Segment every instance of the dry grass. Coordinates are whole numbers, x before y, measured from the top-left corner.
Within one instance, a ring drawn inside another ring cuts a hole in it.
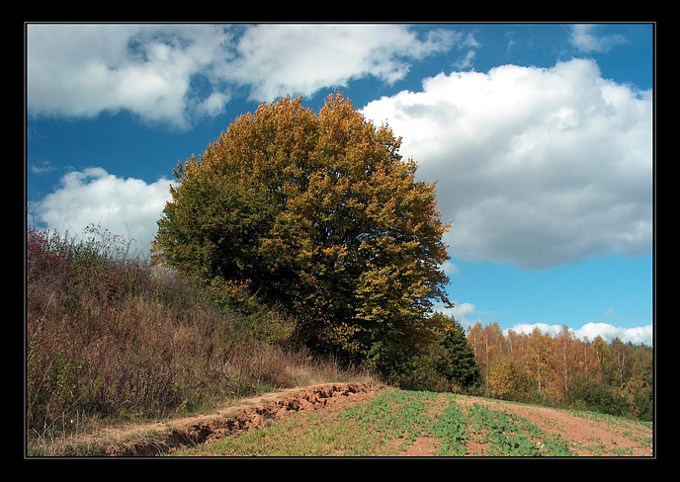
[[[168,417],[192,412],[223,399],[247,396],[270,389],[315,383],[356,379],[357,375],[340,369],[332,360],[314,360],[305,349],[293,350],[253,337],[252,319],[216,307],[203,292],[170,272],[152,269],[146,261],[129,257],[115,244],[116,240],[105,236],[99,241],[81,242],[29,229],[27,240],[27,418],[29,452],[44,453],[44,447],[90,429],[103,421]],[[267,324],[266,317],[259,315],[258,323]]]

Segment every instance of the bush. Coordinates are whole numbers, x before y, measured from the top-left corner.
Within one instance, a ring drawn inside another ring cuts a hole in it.
[[[625,388],[621,394],[627,401],[630,408],[630,412],[633,417],[645,421],[653,421],[653,391],[651,386],[643,381],[638,379],[634,379],[627,382]]]
[[[405,390],[419,390],[441,392],[453,391],[454,385],[452,381],[447,378],[446,373],[450,370],[449,361],[446,351],[441,342],[435,342],[423,353],[413,355],[401,373],[392,374],[392,382],[396,384],[401,388]]]
[[[635,415],[631,413],[631,408],[624,397],[614,388],[605,384],[596,381],[588,380],[582,376],[578,376],[571,384],[568,391],[567,402],[571,407],[581,409],[600,412],[606,414],[630,417]]]
[[[229,312],[239,314],[240,329],[250,334],[256,339],[271,344],[275,344],[289,348],[301,348],[304,346],[296,342],[295,335],[298,323],[294,316],[288,313],[284,306],[278,305],[271,305],[263,301],[256,295],[252,294],[242,285],[215,278],[207,287],[206,291],[214,304]]]

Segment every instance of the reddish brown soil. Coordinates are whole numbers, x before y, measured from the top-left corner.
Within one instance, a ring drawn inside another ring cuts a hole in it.
[[[440,446],[440,441],[435,438],[426,436],[416,437],[415,441],[404,451],[397,454],[400,456],[431,456],[439,452]],[[448,403],[443,397],[437,397],[431,404],[426,413],[431,419],[438,419],[446,407]]]
[[[208,441],[214,440],[240,432],[261,427],[301,410],[334,410],[343,409],[347,406],[367,399],[386,386],[369,383],[330,383],[269,393],[248,399],[241,400],[238,405],[228,407],[214,414],[183,418],[161,423],[104,428],[97,433],[84,438],[79,442],[90,446],[88,453],[95,455],[134,456],[153,456],[168,452],[180,447],[193,446]]]
[[[653,456],[653,449],[648,443],[644,443],[645,439],[652,437],[652,429],[621,419],[587,419],[568,411],[544,407],[523,405],[510,402],[496,401],[473,397],[457,396],[456,403],[464,411],[476,403],[485,404],[489,409],[513,413],[528,420],[548,435],[558,434],[568,441],[571,449],[575,455],[616,455],[617,449],[622,455],[639,456]],[[487,447],[482,441],[484,434],[479,434],[469,441],[467,448],[470,455],[484,455]]]
[[[151,456],[171,452],[180,447],[191,446],[265,426],[302,410],[337,412],[357,403],[367,402],[381,390],[392,390],[386,386],[370,383],[331,383],[291,389],[242,400],[237,405],[225,408],[214,414],[172,420],[167,422],[103,429],[80,440],[89,447],[87,454],[135,456]],[[623,419],[585,418],[568,411],[458,395],[454,402],[464,414],[476,403],[483,404],[491,409],[512,413],[525,418],[548,435],[558,434],[568,442],[570,449],[575,455],[594,456],[624,455],[649,457],[654,454],[649,439],[653,436],[652,429]],[[437,438],[424,436],[407,445],[403,439],[391,440],[389,452],[401,456],[432,456],[438,453],[441,444]],[[489,447],[482,433],[469,433],[466,455],[485,456]],[[437,397],[426,413],[433,418],[439,417],[448,402],[445,397]]]
[[[488,448],[488,443],[483,441],[483,434],[478,434],[473,438],[469,439],[466,445],[466,455],[481,456],[485,455]]]
[[[417,437],[415,440],[408,448],[405,452],[398,454],[401,456],[430,456],[436,454],[439,450],[439,442],[437,439],[430,437]]]

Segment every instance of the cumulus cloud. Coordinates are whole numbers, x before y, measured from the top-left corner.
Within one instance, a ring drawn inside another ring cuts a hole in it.
[[[469,44],[468,39],[452,31],[438,30],[430,31],[424,40],[419,39],[416,33],[401,25],[257,25],[246,30],[236,47],[237,59],[225,67],[225,76],[239,83],[251,86],[251,99],[271,101],[277,97],[289,94],[310,96],[324,87],[345,85],[350,80],[370,75],[390,84],[403,78],[409,70],[408,59],[419,59],[431,54],[449,49],[455,40]]]
[[[149,121],[165,121],[180,127],[186,127],[190,111],[203,99],[190,100],[189,89],[193,77],[199,74],[209,74],[216,64],[225,62],[229,57],[223,46],[231,41],[231,35],[226,27],[211,25],[75,25],[28,25],[27,52],[28,64],[28,108],[30,114],[93,117],[104,111],[115,112],[125,108]],[[214,97],[209,104],[211,114],[220,111]]]
[[[627,328],[623,327],[617,327],[608,323],[600,323],[590,322],[577,329],[569,329],[577,338],[592,341],[599,336],[609,342],[616,338],[618,338],[625,343],[630,342],[637,344],[645,344],[651,346],[653,341],[653,332],[651,324],[644,326]],[[516,333],[525,334],[530,334],[536,327],[542,332],[550,335],[554,337],[561,331],[562,325],[550,325],[543,323],[537,323],[533,324],[518,324],[509,329]],[[508,330],[504,330],[506,335]]]
[[[405,25],[188,25],[141,25],[31,24],[27,29],[28,105],[30,115],[92,117],[104,112],[131,111],[147,121],[167,123],[185,129],[196,116],[218,116],[237,89],[244,86],[253,100],[268,101],[287,94],[310,96],[324,87],[345,86],[349,80],[372,76],[388,83],[402,79],[409,70],[410,62],[450,48],[455,44],[462,48],[474,48],[479,45],[473,35],[438,28],[420,35]]]
[[[487,72],[454,72],[425,79],[421,92],[406,91],[370,102],[363,110],[364,115],[378,123],[386,121],[403,140],[401,153],[419,162],[419,176],[425,180],[437,180],[438,203],[444,219],[455,222],[445,239],[454,256],[464,260],[509,261],[523,268],[543,268],[612,252],[627,255],[643,254],[651,248],[652,166],[652,103],[650,90],[642,92],[603,78],[596,63],[592,60],[574,59],[548,68],[507,65],[494,68]]]
[[[586,53],[607,53],[612,47],[628,42],[621,34],[615,34],[599,36],[595,34],[598,25],[588,24],[573,25],[570,38],[571,44],[580,51]]]
[[[516,333],[521,334],[530,334],[537,328],[543,333],[548,334],[553,337],[557,335],[561,331],[562,327],[561,325],[551,325],[543,323],[536,323],[532,324],[517,324],[513,326],[513,327],[503,332],[507,335],[508,331],[511,330]]]
[[[651,324],[638,327],[627,328],[617,327],[607,323],[597,323],[591,322],[584,325],[580,328],[574,331],[578,338],[587,338],[593,341],[598,335],[608,341],[610,341],[617,337],[625,342],[631,342],[636,344],[643,343],[651,346],[653,338],[653,330]]]
[[[124,179],[108,173],[103,168],[89,168],[82,171],[71,172],[62,177],[59,188],[37,203],[34,208],[36,219],[50,229],[62,232],[69,232],[73,235],[81,235],[85,227],[93,223],[98,224],[107,229],[113,234],[124,236],[126,240],[132,241],[131,250],[143,254],[148,254],[148,250],[157,230],[156,222],[170,196],[169,187],[173,182],[163,178],[150,184],[138,179],[130,178]]]

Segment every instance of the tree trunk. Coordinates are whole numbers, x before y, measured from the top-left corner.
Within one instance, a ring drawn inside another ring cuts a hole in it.
[[[567,353],[567,346],[566,341],[563,346],[563,374],[564,390],[564,394],[566,395],[568,391],[568,378]]]

